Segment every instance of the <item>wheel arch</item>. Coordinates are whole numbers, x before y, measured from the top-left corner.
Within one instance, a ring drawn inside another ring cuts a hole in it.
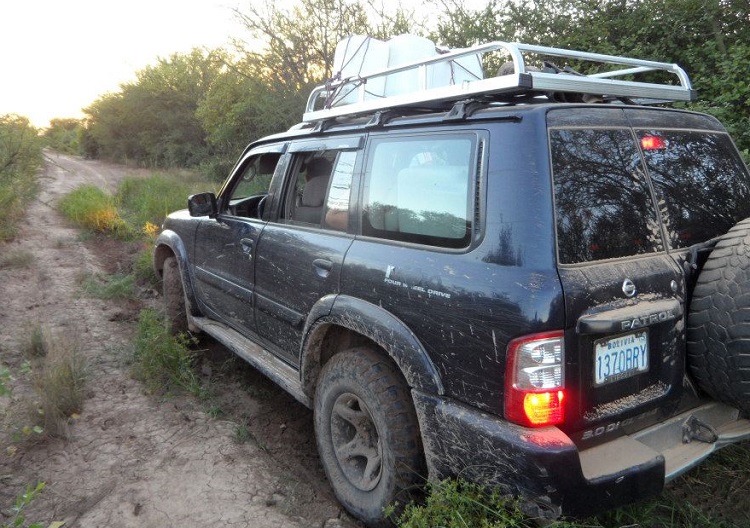
[[[401,320],[386,310],[374,304],[346,295],[329,295],[320,300],[312,309],[305,324],[301,353],[300,372],[303,391],[309,396],[313,397],[317,380],[324,364],[337,353],[352,347],[369,343],[383,350],[398,367],[410,387],[432,394],[443,395],[444,389],[437,368],[416,336]]]
[[[183,241],[176,232],[169,230],[164,230],[158,237],[155,243],[153,257],[153,268],[158,277],[162,277],[165,260],[173,255],[176,259],[179,267],[185,293],[188,311],[191,315],[195,316],[202,315],[197,307],[197,300],[193,286],[192,278],[189,272],[187,250]]]

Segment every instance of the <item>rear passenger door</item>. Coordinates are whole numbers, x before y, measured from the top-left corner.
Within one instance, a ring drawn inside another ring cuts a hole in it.
[[[304,322],[313,305],[325,296],[338,293],[341,268],[345,255],[353,240],[353,235],[349,233],[349,208],[353,177],[360,161],[363,137],[336,137],[328,140],[299,141],[290,145],[291,156],[278,215],[275,220],[266,225],[258,244],[255,274],[256,298],[255,310],[258,333],[273,346],[274,350],[292,365],[297,366]]]
[[[604,440],[607,435],[622,432],[620,425],[647,411],[657,409],[666,414],[671,411],[666,402],[676,402],[681,395],[684,370],[684,343],[683,322],[685,286],[682,272],[668,253],[656,201],[642,157],[642,148],[621,109],[586,109],[584,114],[572,109],[551,111],[547,117],[555,202],[559,272],[565,296],[567,327],[566,353],[569,385],[574,385],[567,416],[579,418],[569,425],[579,431],[583,440]]]

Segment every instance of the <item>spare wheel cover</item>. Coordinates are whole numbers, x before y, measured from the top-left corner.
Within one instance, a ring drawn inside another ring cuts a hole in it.
[[[738,223],[720,238],[707,260],[697,280],[687,318],[687,352],[690,369],[700,388],[713,397],[750,413],[750,217]]]

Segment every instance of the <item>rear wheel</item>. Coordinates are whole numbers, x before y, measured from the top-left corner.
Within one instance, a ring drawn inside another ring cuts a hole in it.
[[[324,367],[318,382],[314,408],[315,433],[319,452],[328,478],[338,499],[351,513],[371,526],[386,526],[390,524],[384,513],[384,508],[397,502],[403,506],[411,500],[411,493],[418,490],[424,477],[424,461],[418,424],[408,385],[398,369],[386,356],[370,348],[354,348],[335,355]]]
[[[163,283],[163,295],[166,325],[172,334],[177,334],[188,331],[188,324],[186,310],[184,290],[180,273],[179,266],[174,256],[165,259],[164,264],[162,281]]]
[[[688,359],[692,373],[701,389],[720,401],[728,403],[750,413],[750,219],[746,219],[736,225],[718,241],[699,276],[695,287],[688,317],[687,339],[688,343]]]

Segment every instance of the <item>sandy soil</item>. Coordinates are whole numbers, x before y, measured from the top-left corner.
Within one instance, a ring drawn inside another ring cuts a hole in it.
[[[24,394],[23,344],[30,325],[41,323],[51,334],[76,339],[89,363],[89,394],[79,418],[72,423],[69,438],[38,441],[12,439],[8,433],[14,425],[12,413],[5,413],[5,431],[0,430],[0,525],[8,521],[12,501],[27,485],[42,481],[48,486],[27,510],[27,520],[45,523],[65,521],[65,527],[349,527],[358,526],[341,510],[325,480],[314,445],[311,412],[215,343],[205,342],[200,370],[215,392],[208,403],[188,397],[160,398],[146,394],[142,385],[131,377],[128,365],[138,312],[144,303],[157,302],[156,293],[145,291],[141,302],[119,303],[92,298],[81,293],[80,276],[86,272],[127,271],[132,247],[83,237],[54,210],[57,199],[82,183],[94,183],[112,191],[123,177],[143,173],[123,167],[48,153],[40,197],[29,208],[27,218],[15,242],[0,245],[0,255],[22,250],[34,256],[28,267],[0,269],[0,359],[15,375],[13,399],[0,398],[0,411],[17,407]]]

